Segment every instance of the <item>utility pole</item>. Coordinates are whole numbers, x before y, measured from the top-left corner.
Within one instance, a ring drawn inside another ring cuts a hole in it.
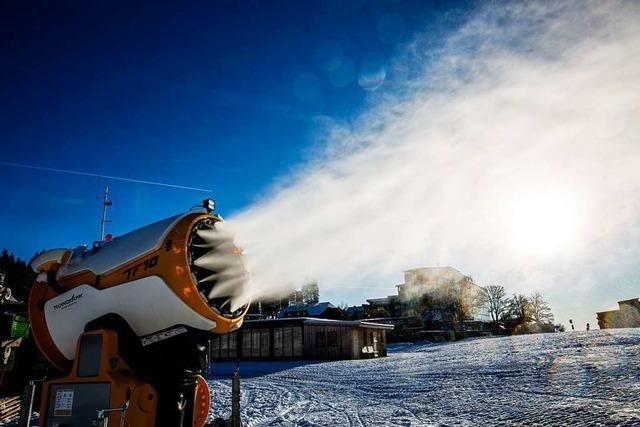
[[[242,422],[240,414],[240,388],[239,365],[239,359],[237,365],[232,377],[232,410],[230,419],[228,424],[232,427],[242,427]]]
[[[107,208],[112,205],[112,201],[108,198],[109,187],[105,185],[103,200],[102,217],[100,225],[100,241],[103,241],[105,236],[105,224],[111,222],[111,220],[107,220]]]

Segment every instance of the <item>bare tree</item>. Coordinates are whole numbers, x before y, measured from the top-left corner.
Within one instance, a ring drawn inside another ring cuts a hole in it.
[[[518,320],[518,323],[523,324],[527,323],[530,319],[530,303],[529,299],[524,295],[520,294],[516,295],[515,293],[509,301],[508,310],[509,315]]]
[[[483,288],[481,295],[481,302],[489,311],[492,320],[495,324],[502,319],[506,313],[508,308],[508,299],[506,296],[506,292],[503,286],[497,285],[490,285]]]
[[[553,323],[554,319],[551,309],[549,305],[543,298],[541,294],[536,292],[529,297],[529,311],[531,320],[538,324],[546,324]]]

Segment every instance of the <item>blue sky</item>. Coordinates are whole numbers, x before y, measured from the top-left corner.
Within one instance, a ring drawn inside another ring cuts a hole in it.
[[[212,189],[222,215],[229,219],[252,263],[253,287],[268,293],[311,277],[319,281],[323,298],[360,304],[365,298],[391,294],[407,268],[449,264],[483,284],[502,284],[511,293],[543,292],[561,321],[593,322],[596,311],[614,307],[616,301],[637,296],[640,241],[638,103],[630,94],[638,93],[640,8],[636,2],[502,2],[344,1],[290,2],[115,3],[4,3],[0,8],[0,189],[0,245],[28,259],[37,249],[89,244],[98,237],[102,187],[109,183],[114,203],[108,231],[116,235],[187,209],[209,194],[118,181],[11,167],[1,163],[26,164]]]
[[[0,161],[82,171],[212,189],[221,213],[226,216],[251,204],[279,178],[305,160],[316,145],[326,119],[349,123],[367,104],[372,95],[393,84],[394,70],[389,66],[393,57],[418,33],[431,29],[435,39],[469,6],[462,3],[407,1],[335,1],[275,2],[243,1],[235,2],[142,3],[83,2],[28,4],[20,1],[0,5]],[[102,186],[109,184],[114,202],[108,231],[117,234],[188,208],[208,194],[96,178],[0,166],[0,200],[0,245],[28,258],[37,249],[89,243],[97,237]]]

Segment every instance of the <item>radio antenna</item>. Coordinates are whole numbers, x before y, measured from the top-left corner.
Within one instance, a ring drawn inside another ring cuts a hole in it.
[[[113,221],[111,220],[107,220],[107,208],[112,205],[112,201],[108,197],[109,187],[105,186],[104,190],[104,194],[102,204],[102,216],[100,224],[100,241],[104,241],[105,235],[105,224]]]

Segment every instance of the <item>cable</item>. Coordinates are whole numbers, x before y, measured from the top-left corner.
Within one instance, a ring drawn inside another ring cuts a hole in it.
[[[46,167],[31,165],[0,161],[0,165],[21,168],[45,171],[78,175],[95,177],[108,179],[152,185],[187,190],[211,193],[212,189],[206,189],[159,182],[142,180],[99,174],[87,172],[70,170]]]

